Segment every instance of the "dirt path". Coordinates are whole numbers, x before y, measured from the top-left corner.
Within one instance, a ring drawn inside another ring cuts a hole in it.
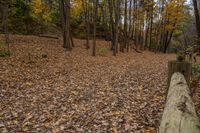
[[[167,61],[175,58],[174,55],[157,54],[149,52],[145,52],[142,54],[132,52],[119,54],[117,57],[113,57],[109,51],[105,47],[106,43],[102,41],[98,42],[99,49],[97,57],[93,57],[88,53],[92,53],[83,49],[83,41],[79,40],[75,40],[76,44],[76,48],[71,52],[66,52],[61,46],[60,42],[57,40],[40,38],[31,36],[13,36],[11,45],[12,49],[12,56],[9,58],[0,58],[0,132],[88,132],[115,132],[121,132],[150,133],[157,132],[164,105],[165,88],[166,84]],[[28,63],[28,52],[31,56],[31,63]],[[46,54],[48,58],[42,58],[42,54]]]

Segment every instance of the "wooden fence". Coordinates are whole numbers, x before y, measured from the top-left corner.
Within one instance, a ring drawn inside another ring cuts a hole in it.
[[[190,95],[189,83],[190,82],[186,81],[186,76],[188,79],[188,75],[185,75],[184,72],[189,72],[191,70],[185,70],[185,69],[189,67],[184,66],[184,64],[179,63],[178,67],[176,62],[176,68],[177,68],[171,77],[171,74],[173,70],[170,70],[170,69],[175,67],[173,67],[169,68],[169,73],[170,79],[169,88],[167,94],[166,104],[165,107],[160,126],[159,133],[200,133],[200,123],[197,115],[195,111],[195,108]],[[184,70],[184,71],[182,69],[180,68],[184,68]],[[180,72],[177,71],[180,70]]]

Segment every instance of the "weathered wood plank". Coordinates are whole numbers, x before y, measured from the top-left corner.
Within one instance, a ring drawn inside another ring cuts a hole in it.
[[[200,133],[200,125],[199,120],[196,114],[195,110],[194,105],[191,98],[189,92],[190,94],[189,88],[185,79],[184,75],[178,72],[176,72],[172,76],[168,92],[166,104],[162,118],[160,128],[159,133]]]

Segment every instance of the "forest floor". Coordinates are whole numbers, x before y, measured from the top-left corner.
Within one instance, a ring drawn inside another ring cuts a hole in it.
[[[148,52],[138,53],[132,51],[128,53],[120,53],[114,58],[109,50],[110,43],[99,40],[97,46],[97,57],[91,57],[91,50],[86,50],[83,45],[85,41],[81,40],[75,39],[75,43],[76,47],[70,52],[62,48],[62,44],[60,40],[50,39],[33,36],[24,36],[16,35],[11,37],[11,49],[12,55],[9,57],[0,58],[0,132],[42,132],[90,133],[111,132],[116,133],[120,132],[147,133],[152,133],[157,132],[165,103],[165,97],[167,74],[167,62],[176,58],[174,54],[164,54]],[[4,37],[0,36],[0,40]]]

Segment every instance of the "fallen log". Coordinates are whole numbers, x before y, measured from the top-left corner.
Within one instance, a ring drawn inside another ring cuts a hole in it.
[[[39,37],[49,38],[54,39],[59,39],[59,37],[58,36],[48,35],[39,35]]]
[[[136,49],[138,48],[133,48],[135,47],[132,48],[136,51],[134,52],[141,53],[143,52],[140,51]]]
[[[190,96],[190,93],[189,88],[185,79],[184,75],[179,72],[175,72],[172,76],[168,92],[166,103],[160,126],[159,133],[200,133],[200,125],[199,120],[195,111],[194,105]]]

